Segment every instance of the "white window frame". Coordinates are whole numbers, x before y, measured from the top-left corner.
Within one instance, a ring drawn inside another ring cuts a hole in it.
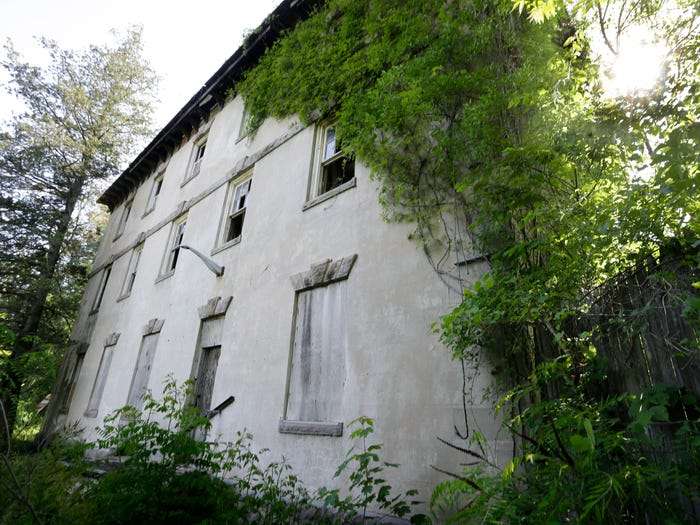
[[[157,200],[162,191],[162,187],[164,180],[164,171],[165,170],[161,171],[154,177],[149,196],[144,216],[150,213],[156,208]]]
[[[249,201],[249,197],[252,190],[252,185],[253,169],[251,168],[236,178],[229,182],[219,227],[215,251],[237,244],[241,241],[243,234],[231,239],[227,240],[230,226],[230,220],[235,217],[242,215],[245,217]],[[241,207],[240,197],[244,197],[244,203]],[[239,194],[243,191],[245,191],[244,195]]]
[[[104,299],[104,297],[111,273],[112,269],[112,265],[110,264],[103,268],[100,277],[99,285],[97,291],[97,292],[94,298],[90,313],[93,314],[99,311],[101,305]]]
[[[117,240],[124,232],[133,207],[133,198],[125,202],[119,221],[114,239]]]
[[[208,143],[208,133],[205,133],[194,141],[189,163],[185,178],[183,181],[182,185],[184,185],[199,174],[201,170],[201,165],[206,154],[206,150]]]
[[[342,150],[336,151],[329,155],[327,151],[327,130],[336,127],[335,122],[327,122],[316,125],[314,141],[314,148],[310,181],[305,209],[318,203],[356,185],[356,178],[354,174],[352,178],[334,188],[322,192],[323,176],[323,168],[328,165],[337,161],[345,156]]]
[[[180,249],[179,247],[182,243],[186,231],[187,217],[187,213],[172,221],[170,233],[161,265],[161,271],[157,281],[168,277],[174,274],[180,257]],[[178,259],[175,263],[175,267],[172,267],[174,257]]]
[[[134,286],[139,264],[143,249],[144,244],[142,242],[132,250],[124,280],[122,286],[120,296],[118,300],[126,299],[131,293]]]

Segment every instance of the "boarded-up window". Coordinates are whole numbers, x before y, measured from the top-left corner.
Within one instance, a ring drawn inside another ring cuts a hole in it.
[[[217,367],[221,349],[220,345],[202,348],[200,360],[195,382],[195,404],[205,415],[211,409],[211,405]]]
[[[128,396],[127,404],[141,410],[143,403],[143,397],[147,390],[159,335],[157,332],[143,337]]]
[[[98,369],[92,389],[87,409],[85,413],[85,417],[96,417],[107,380],[114,352],[116,345],[110,345],[104,347]]]
[[[341,416],[341,405],[345,380],[345,358],[347,347],[347,322],[345,310],[347,290],[347,280],[297,293],[295,310],[289,388],[285,419],[289,420],[306,421],[337,421]]]

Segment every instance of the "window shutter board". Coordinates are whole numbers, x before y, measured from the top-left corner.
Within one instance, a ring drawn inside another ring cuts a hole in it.
[[[148,388],[148,384],[157,345],[159,333],[155,333],[143,335],[137,361],[129,390],[128,399],[127,403],[132,406],[140,410],[142,409],[144,396]]]

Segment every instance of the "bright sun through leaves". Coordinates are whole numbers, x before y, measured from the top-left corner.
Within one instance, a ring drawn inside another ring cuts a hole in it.
[[[597,45],[601,62],[601,80],[604,93],[607,97],[634,96],[644,95],[654,88],[662,78],[665,62],[669,53],[667,44],[656,37],[649,27],[637,26],[629,29],[620,36],[617,55],[602,42]]]

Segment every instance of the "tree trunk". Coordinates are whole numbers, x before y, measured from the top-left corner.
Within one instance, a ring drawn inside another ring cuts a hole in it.
[[[35,337],[38,333],[47,298],[50,291],[67,234],[69,230],[73,213],[83,191],[84,177],[76,177],[70,186],[66,196],[56,229],[50,239],[45,262],[36,280],[36,285],[30,297],[30,303],[23,320],[17,324],[21,326],[10,354],[6,374],[0,378],[0,400],[4,408],[10,435],[12,434],[17,414],[18,402],[21,394],[23,379],[19,366],[19,360],[23,355],[36,350],[35,343]],[[6,435],[4,431],[0,436],[0,447],[6,446]]]

